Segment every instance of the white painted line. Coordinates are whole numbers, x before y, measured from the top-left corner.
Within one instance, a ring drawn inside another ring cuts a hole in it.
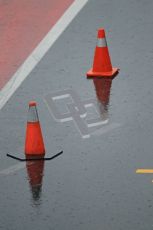
[[[109,120],[107,119],[105,120],[104,120],[90,124],[87,124],[87,125],[89,128],[98,126],[108,124]]]
[[[54,43],[64,31],[71,22],[85,5],[88,1],[89,0],[75,0],[58,21],[52,28],[44,38],[20,67],[1,91],[0,94],[0,110],[4,106],[9,99],[17,89],[30,73],[36,66],[46,53],[51,47]]]
[[[0,171],[0,175],[9,175],[15,173],[15,172],[21,170],[19,169],[24,169],[25,167],[25,162],[21,162],[23,163],[19,163],[15,165],[11,166],[8,168]]]
[[[6,176],[12,174],[13,174],[18,171],[24,169],[26,167],[26,163],[25,162],[21,162],[19,163],[18,163],[15,165],[9,167],[0,171],[0,175],[5,175]],[[33,162],[28,162],[28,164],[33,164]]]
[[[95,135],[99,136],[109,132],[113,130],[114,129],[118,128],[122,125],[118,123],[113,123],[108,125],[102,127],[102,128],[96,130],[96,131],[90,134]]]

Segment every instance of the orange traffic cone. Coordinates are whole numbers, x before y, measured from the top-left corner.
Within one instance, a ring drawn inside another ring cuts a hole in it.
[[[45,154],[45,149],[42,134],[40,125],[38,115],[36,106],[36,102],[33,102],[33,101],[29,103],[28,119],[27,124],[26,134],[25,145],[25,155],[30,156],[46,155]]]
[[[28,118],[27,125],[25,143],[25,152],[26,158],[21,158],[16,156],[10,155],[12,154],[7,154],[7,156],[20,161],[31,161],[36,160],[34,161],[43,160],[51,160],[57,157],[63,153],[63,151],[61,151],[58,153],[50,157],[45,158],[44,156],[45,154],[45,149],[42,134],[38,116],[36,105],[36,102],[32,101],[28,103],[30,104],[29,105]]]
[[[105,32],[103,28],[101,28],[98,30],[97,41],[97,45],[95,49],[95,52],[93,64],[93,68],[88,71],[87,73],[87,77],[110,77],[116,75],[120,69],[112,67],[111,60],[109,54],[109,53],[105,36]]]

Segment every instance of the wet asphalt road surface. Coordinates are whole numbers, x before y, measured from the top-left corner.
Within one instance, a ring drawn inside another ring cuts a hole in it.
[[[153,48],[152,44],[153,38],[153,19],[152,15],[153,4],[151,0],[143,1],[107,0],[91,0],[73,21],[70,25],[0,112],[0,144],[1,148],[0,161],[0,182],[1,186],[0,199],[0,229],[11,230],[29,229],[62,230],[72,229],[77,230],[93,230],[97,229],[114,230],[130,229],[149,230],[153,228],[153,175],[139,175],[134,172],[138,168],[153,168],[153,143],[152,139],[153,133],[153,89],[153,72],[152,68],[153,60]],[[49,162],[35,162],[21,163],[6,157],[6,153],[23,156],[24,141],[28,104],[29,100],[36,100],[47,152],[46,157],[55,154],[60,150],[64,151],[62,155]],[[91,68],[96,40],[96,29],[103,26],[106,30],[107,40],[113,65],[121,68],[118,76],[112,80],[103,80],[95,81],[86,79],[86,71]],[[76,97],[80,99],[80,103],[88,114],[82,113],[82,119],[78,120]],[[62,118],[57,117],[55,109],[50,108],[49,102],[52,96],[57,104]],[[100,125],[95,126],[96,122],[92,122],[98,117]],[[63,117],[63,113],[69,113],[67,119]],[[58,101],[56,97],[57,91],[61,97]],[[83,120],[88,117],[87,122]],[[76,95],[71,97],[71,93]]]

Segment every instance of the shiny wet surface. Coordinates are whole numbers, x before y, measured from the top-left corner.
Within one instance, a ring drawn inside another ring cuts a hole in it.
[[[153,20],[151,15],[153,4],[149,0],[145,5],[143,1],[119,1],[117,6],[111,1],[90,1],[73,22],[27,79],[17,91],[0,113],[1,128],[1,146],[0,177],[1,189],[0,198],[1,206],[0,229],[52,229],[61,230],[65,229],[84,230],[104,229],[108,230],[131,229],[150,230],[153,224],[153,175],[137,175],[135,172],[137,168],[153,168],[152,138],[153,134],[153,108],[152,104],[153,92],[152,87],[153,83],[152,62],[153,55],[152,48],[153,29],[152,24]],[[26,163],[18,170],[1,171],[19,163],[5,157],[5,153],[17,154],[22,157],[23,151],[28,102],[33,99],[38,102],[38,112],[41,123],[48,157],[63,149],[63,154],[50,162]],[[113,80],[99,79],[91,80],[86,79],[85,74],[92,62],[93,52],[96,41],[96,30],[103,18],[107,31],[107,39],[114,66],[119,66],[121,71]],[[80,108],[85,106],[87,116],[82,112],[82,120],[78,120],[78,115],[75,102],[76,97],[69,98],[56,102],[64,106],[60,111],[61,119],[54,116],[58,114],[49,107],[46,101],[46,96],[51,94],[52,96],[58,92],[63,96],[66,89],[77,94],[81,102]],[[63,112],[68,113],[73,110],[76,118],[72,120],[70,115],[67,115],[67,120],[62,121]],[[80,132],[80,123],[87,127],[88,137]],[[99,118],[99,114],[103,123],[95,125]],[[79,29],[79,39],[76,35]]]

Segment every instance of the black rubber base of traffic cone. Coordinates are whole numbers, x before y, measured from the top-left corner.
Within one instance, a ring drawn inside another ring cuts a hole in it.
[[[57,157],[63,153],[63,151],[60,152],[51,157],[45,158],[45,157],[31,158],[21,158],[8,154],[6,155],[9,157],[19,161],[41,161],[39,160],[47,161],[51,160]]]

